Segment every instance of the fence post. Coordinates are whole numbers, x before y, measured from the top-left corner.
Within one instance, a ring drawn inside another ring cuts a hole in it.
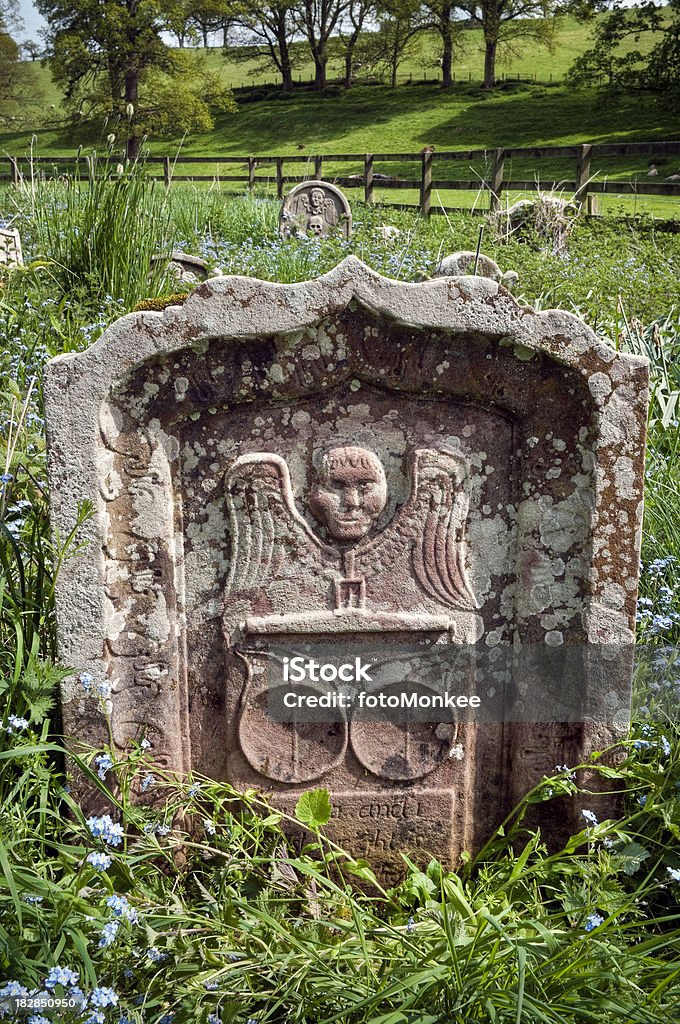
[[[504,149],[498,147],[495,151],[489,183],[490,197],[490,212],[497,212],[501,206],[500,194],[502,189],[504,169]]]
[[[247,161],[248,163],[248,187],[251,192],[254,187],[255,179],[255,170],[256,162],[254,156],[249,156]]]
[[[590,216],[599,216],[599,209],[598,196],[594,193],[588,193],[586,199],[586,213]]]
[[[20,182],[20,175],[18,162],[16,158],[9,157],[10,165],[11,183],[16,186],[18,186]]]
[[[170,184],[171,180],[171,167],[170,158],[166,155],[163,160],[163,174],[165,187],[168,188]]]
[[[575,200],[581,208],[587,199],[590,175],[591,145],[583,145],[579,147],[576,171],[576,189]]]
[[[283,157],[276,157],[276,175],[277,195],[279,199],[283,199]]]
[[[314,175],[316,180],[322,180],[323,169],[323,157],[319,155],[314,157]]]
[[[430,217],[432,181],[432,148],[426,148],[422,154],[421,184],[420,195],[420,214],[425,217]]]
[[[374,198],[373,162],[373,154],[366,154],[364,158],[364,198],[366,203],[374,203]]]

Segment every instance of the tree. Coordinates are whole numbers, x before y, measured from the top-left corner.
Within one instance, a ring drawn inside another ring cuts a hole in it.
[[[274,0],[270,3],[258,1],[248,4],[247,8],[234,16],[234,22],[245,30],[248,36],[255,39],[260,44],[256,55],[262,58],[265,66],[273,67],[281,75],[283,92],[289,92],[293,86],[293,69],[295,61],[292,43],[297,31],[295,0]],[[253,56],[253,46],[245,46],[238,50],[230,51],[230,56],[237,61],[250,61]]]
[[[203,129],[211,122],[211,110],[236,108],[230,92],[221,86],[215,94],[204,89],[205,75],[199,71],[195,77],[187,76],[187,63],[163,41],[162,35],[168,24],[175,0],[35,0],[38,9],[48,23],[47,38],[49,59],[56,81],[65,88],[67,99],[78,105],[84,98],[95,112],[105,111],[127,127],[126,155],[132,160],[138,156],[141,137],[157,128],[159,121],[158,95],[164,96],[166,123],[183,124],[186,131],[191,126]],[[186,118],[187,107],[192,111],[192,118]]]
[[[376,0],[352,0],[347,11],[346,20],[342,22],[338,33],[342,46],[342,52],[344,60],[344,86],[349,89],[352,85],[355,54],[359,45],[362,32],[367,21],[375,16]]]
[[[662,8],[649,0],[635,8],[624,8],[619,4],[596,24],[594,32],[594,45],[577,58],[569,72],[569,79],[574,85],[597,83],[604,83],[610,90],[623,89],[627,90],[644,88],[663,93],[680,90],[680,0],[673,0]],[[653,46],[646,45],[644,52],[630,43],[638,44],[643,37],[651,38]]]
[[[469,17],[470,21],[482,29],[485,53],[483,88],[490,89],[496,85],[495,68],[499,46],[503,44],[516,51],[521,41],[532,40],[539,44],[551,46],[554,40],[557,16],[568,9],[571,0],[456,0],[456,6]]]
[[[333,33],[350,5],[351,0],[301,0],[301,29],[307,40],[315,68],[314,89],[321,90],[325,89],[327,64],[329,57],[329,42]]]
[[[369,66],[387,70],[392,88],[396,88],[398,68],[407,55],[413,51],[416,42],[416,38],[422,29],[420,16],[421,12],[420,0],[379,0],[378,13],[378,31],[368,34],[364,38],[364,50]]]
[[[420,22],[420,30],[430,29],[438,33],[441,38],[442,46],[440,61],[442,76],[442,88],[450,88],[453,83],[453,77],[452,68],[455,36],[462,30],[462,21],[453,19],[456,6],[453,0],[425,0],[423,7],[423,17]]]
[[[14,115],[8,112],[13,108],[13,104],[19,99],[21,88],[25,81],[25,70],[20,60],[20,49],[10,32],[20,29],[21,22],[18,16],[18,4],[12,0],[0,0],[0,98],[5,116],[14,120]]]
[[[34,61],[40,59],[42,51],[42,47],[35,41],[31,39],[21,41],[20,46],[21,53],[26,55],[29,60]]]

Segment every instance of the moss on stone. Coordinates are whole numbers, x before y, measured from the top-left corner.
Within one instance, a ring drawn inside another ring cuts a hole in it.
[[[135,305],[133,312],[144,311],[161,311],[172,305],[182,305],[189,296],[190,292],[181,292],[142,300]]]

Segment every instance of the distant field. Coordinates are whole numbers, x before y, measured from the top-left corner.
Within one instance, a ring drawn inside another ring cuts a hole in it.
[[[548,85],[504,84],[489,96],[479,88],[482,64],[478,32],[462,32],[466,50],[456,60],[457,84],[446,93],[434,84],[416,84],[419,78],[436,76],[434,39],[423,37],[420,53],[403,64],[402,73],[415,75],[413,84],[400,84],[395,91],[386,86],[359,85],[348,91],[321,97],[301,88],[284,100],[273,94],[252,102],[244,93],[237,114],[219,116],[213,131],[181,139],[149,139],[150,153],[187,156],[282,155],[382,152],[417,152],[428,144],[439,150],[490,149],[500,146],[526,147],[594,142],[680,140],[680,123],[671,104],[633,94],[606,100],[595,90],[574,90],[558,82],[588,42],[588,29],[568,18],[562,24],[554,54],[542,49],[527,50],[521,58],[499,60],[499,73],[543,78]],[[42,127],[0,132],[0,154],[24,156],[32,146],[35,153],[45,156],[71,155],[80,143],[102,150],[111,125],[82,138],[60,125],[62,101],[46,69],[34,64],[35,83],[42,88]],[[574,180],[573,161],[546,160],[506,162],[505,177],[536,180],[539,184]],[[592,164],[593,177],[614,180],[647,180],[647,158],[606,159]],[[619,199],[615,196],[604,199],[602,209],[624,208],[629,212],[643,209],[666,217],[680,214],[680,203],[676,198]],[[205,59],[233,85],[256,83],[262,76],[249,77],[252,66],[230,65],[220,50],[211,50]],[[482,180],[489,168],[483,162],[473,165],[458,164],[435,170],[435,176]],[[179,173],[220,175],[244,172],[244,168],[216,164],[178,170]],[[375,172],[411,178],[418,177],[418,165],[375,164]],[[361,163],[325,163],[324,175],[330,177],[361,173]],[[475,202],[475,192],[440,195],[443,205],[469,206]],[[660,180],[680,170],[680,159],[657,160]],[[415,202],[415,193],[385,192],[376,198],[394,202]],[[272,168],[258,172],[261,188],[271,188]],[[303,80],[311,75],[311,64],[296,71]],[[287,173],[305,172],[304,165],[290,165]],[[331,74],[340,69],[331,63]]]

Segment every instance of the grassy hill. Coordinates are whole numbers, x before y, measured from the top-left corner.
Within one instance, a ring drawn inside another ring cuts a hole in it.
[[[147,140],[152,154],[182,154],[183,159],[192,156],[221,156],[274,153],[291,155],[380,152],[416,152],[426,145],[446,150],[595,142],[680,139],[680,125],[671,103],[631,94],[605,100],[597,90],[575,90],[561,81],[576,55],[586,49],[590,29],[570,19],[563,20],[554,52],[528,47],[521,57],[500,56],[498,74],[543,77],[544,84],[507,82],[489,96],[480,89],[482,60],[480,32],[462,31],[463,48],[455,63],[457,82],[452,90],[444,92],[435,84],[422,84],[422,77],[435,77],[436,39],[423,35],[417,52],[406,61],[400,74],[413,76],[413,82],[397,86],[358,85],[347,92],[336,87],[323,97],[299,87],[288,99],[266,89],[236,93],[241,106],[236,114],[219,116],[212,131],[185,138]],[[0,153],[22,156],[32,147],[38,155],[55,156],[72,153],[80,143],[101,148],[111,125],[79,131],[63,118],[62,99],[47,69],[35,63],[32,67],[41,113],[0,134]],[[505,177],[526,178],[548,183],[574,180],[573,161],[507,161]],[[231,85],[274,82],[274,74],[257,75],[254,64],[233,64],[217,49],[206,52],[207,63]],[[592,167],[593,175],[616,180],[647,179],[647,157],[602,160]],[[489,169],[483,163],[450,166],[439,173],[439,177],[482,178]],[[676,199],[645,199],[644,208],[666,215],[677,213],[680,205]],[[376,164],[375,171],[413,178],[418,175],[417,165]],[[221,175],[241,170],[218,164],[182,169],[180,173]],[[326,176],[360,173],[360,162],[325,164]],[[656,160],[662,177],[680,171],[680,160]],[[456,193],[456,205],[472,205],[476,193]],[[413,201],[415,196],[392,192],[381,197],[393,201]],[[311,64],[299,66],[296,74],[304,80],[311,75]],[[621,204],[614,196],[603,201],[606,208]],[[627,199],[626,209],[640,209],[639,203]],[[330,78],[340,67],[331,63]],[[443,195],[442,202],[452,204],[451,196]],[[264,172],[262,186],[273,170]],[[290,174],[303,169],[290,166]]]

